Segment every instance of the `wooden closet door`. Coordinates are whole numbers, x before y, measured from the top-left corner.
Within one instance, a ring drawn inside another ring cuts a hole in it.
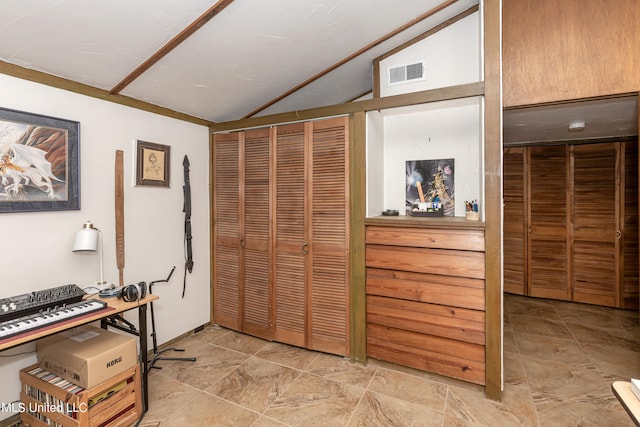
[[[243,274],[241,283],[243,300],[242,311],[243,332],[258,336],[266,339],[270,338],[270,192],[270,131],[266,129],[246,130],[244,138],[244,166],[242,175],[245,184],[240,188],[244,229],[243,237],[241,241]]]
[[[272,316],[274,340],[299,346],[306,346],[306,321],[307,283],[305,263],[307,258],[308,244],[305,223],[305,185],[307,181],[305,174],[305,136],[304,123],[278,126],[276,131],[275,152],[275,204],[274,273],[273,297],[274,307]]]
[[[529,226],[528,251],[529,263],[528,261],[529,296],[567,300],[571,300],[568,277],[570,265],[568,255],[570,236],[569,237],[567,184],[569,164],[566,146],[547,146],[543,147],[529,147],[529,156],[528,192],[530,200],[528,216]]]
[[[617,291],[620,280],[619,234],[621,229],[619,218],[620,209],[618,188],[620,180],[619,143],[608,143],[572,146],[574,178],[573,209],[572,221],[573,225],[573,301],[617,307]]]
[[[503,171],[504,217],[503,244],[504,252],[504,291],[520,295],[526,295],[527,291],[526,264],[527,266],[526,249],[527,225],[527,207],[525,156],[526,152],[523,147],[507,148],[504,151]]]
[[[309,291],[309,310],[308,347],[315,350],[344,355],[349,354],[349,319],[348,254],[349,250],[348,207],[349,194],[348,189],[348,117],[342,117],[310,123],[313,137],[311,151],[311,192],[307,196],[307,207],[311,209],[311,244],[309,249],[311,260],[311,279]]]
[[[218,324],[236,330],[240,330],[240,294],[239,290],[240,274],[240,242],[241,232],[239,198],[240,168],[239,164],[240,152],[240,133],[216,134],[213,138],[214,195],[213,208],[214,226],[213,283],[213,321]]]

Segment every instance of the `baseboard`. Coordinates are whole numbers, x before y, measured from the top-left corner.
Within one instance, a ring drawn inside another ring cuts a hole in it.
[[[158,350],[160,351],[164,349],[172,347],[177,342],[183,339],[202,331],[206,326],[210,325],[210,323],[206,323],[193,329],[192,331],[189,331],[170,340],[158,346]],[[148,352],[148,359],[151,360],[154,356],[152,348]],[[0,427],[5,427],[1,425],[0,425]]]

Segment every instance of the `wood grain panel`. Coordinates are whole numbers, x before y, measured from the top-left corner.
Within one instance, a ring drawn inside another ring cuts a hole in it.
[[[527,218],[526,211],[525,148],[508,148],[504,149],[503,174],[504,216],[503,237],[504,259],[503,265],[504,273],[504,291],[524,296],[527,292],[526,287],[527,280],[526,275],[526,243]]]
[[[479,310],[485,310],[485,300],[484,295],[485,289],[484,280],[431,274],[414,273],[403,271],[366,268],[366,291],[367,295],[383,296],[421,302],[445,305],[450,307],[458,307]]]
[[[480,252],[404,247],[396,246],[368,245],[366,253],[366,263],[368,267],[424,273],[483,279],[485,274],[484,265],[484,253]]]
[[[275,315],[273,319],[274,327],[274,340],[294,345],[306,346],[306,296],[304,284],[305,280],[305,256],[301,253],[297,254],[277,253],[276,258],[275,291]]]
[[[240,228],[239,190],[240,174],[240,133],[213,135],[214,193],[213,211],[214,221],[214,237],[215,245],[213,257],[213,321],[223,326],[238,330],[241,326],[240,321],[240,277],[241,273]]]
[[[270,339],[270,278],[269,273],[271,269],[270,258],[270,170],[269,166],[270,140],[269,129],[255,129],[244,132],[244,185],[242,189],[243,221],[243,273],[241,286],[243,287],[242,326],[242,331],[266,339]]]
[[[639,309],[639,257],[638,240],[639,236],[638,199],[638,145],[637,141],[624,143],[625,158],[624,165],[624,192],[623,239],[623,251],[624,275],[621,294],[621,307],[628,309]]]
[[[452,309],[448,306],[437,305],[386,297],[367,296],[367,320],[368,324],[374,324],[436,336],[449,338],[461,341],[484,345],[485,341],[485,314],[481,311],[462,309]]]
[[[371,324],[368,328],[367,337],[367,354],[372,357],[431,372],[480,384],[485,384],[485,359],[484,346],[438,337]]]
[[[366,230],[366,244],[375,244],[446,249],[455,249],[473,251],[484,251],[484,232],[480,230],[442,229],[416,228],[398,228],[379,226],[369,226]]]
[[[640,2],[633,0],[503,0],[503,72],[504,106],[524,105],[637,91],[640,86]]]
[[[238,203],[239,195],[239,133],[232,133],[234,134],[214,135],[214,174],[215,178],[214,207],[214,219],[215,231],[217,236],[230,236],[236,238],[239,236],[239,207]]]
[[[592,144],[572,147],[573,161],[574,183],[572,219],[573,227],[573,283],[573,301],[616,307],[617,303],[618,275],[618,240],[615,233],[619,230],[618,216],[620,211],[616,206],[619,199],[617,192],[620,176],[620,168],[618,162],[618,143]]]
[[[290,125],[278,126],[276,133],[275,208],[275,240],[274,244],[275,258],[274,267],[275,271],[273,288],[275,305],[273,315],[273,335],[275,340],[293,345],[306,346],[306,301],[307,297],[305,268],[306,258],[303,252],[303,247],[306,241],[305,226],[305,140],[304,123]]]
[[[567,194],[568,161],[567,146],[549,146],[547,147],[531,147],[529,153],[529,186],[528,193],[530,198],[529,213],[529,221],[530,225],[528,247],[529,263],[528,261],[529,294],[533,296],[566,300],[571,300],[568,278],[569,265],[568,256],[568,205]]]
[[[311,168],[311,193],[307,198],[307,206],[311,205],[310,238],[311,244],[311,279],[310,284],[308,344],[311,349],[344,355],[349,355],[349,292],[348,281],[349,273],[347,260],[349,235],[348,230],[349,219],[348,210],[348,117],[339,117],[311,123],[311,158],[309,163]]]
[[[215,323],[236,330],[240,330],[240,319],[239,312],[240,302],[238,281],[239,273],[239,249],[218,246],[216,252],[215,264],[214,289],[214,309],[213,318]]]
[[[268,251],[244,249],[244,284],[243,331],[247,333],[267,339],[270,337],[270,283],[268,271],[270,271],[270,256]]]

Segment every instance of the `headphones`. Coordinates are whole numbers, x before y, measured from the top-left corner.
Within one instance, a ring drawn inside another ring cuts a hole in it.
[[[147,293],[147,286],[146,282],[140,282],[137,284],[135,284],[124,286],[118,294],[118,298],[122,299],[126,302],[134,302],[144,298]]]

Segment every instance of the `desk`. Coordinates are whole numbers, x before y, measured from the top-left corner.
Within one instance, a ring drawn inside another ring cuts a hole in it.
[[[148,410],[148,349],[147,342],[148,338],[147,327],[147,304],[158,299],[159,297],[148,293],[145,298],[134,302],[126,302],[120,299],[114,298],[100,298],[96,296],[90,296],[89,298],[101,300],[107,303],[107,308],[83,316],[47,326],[24,333],[7,339],[0,342],[0,351],[5,350],[23,344],[60,332],[89,323],[97,321],[101,321],[110,316],[128,311],[134,309],[138,308],[138,321],[140,354],[141,364],[144,411]]]
[[[617,381],[612,384],[612,389],[614,393],[635,424],[635,425],[640,427],[640,401],[631,390],[631,383],[628,381]]]

